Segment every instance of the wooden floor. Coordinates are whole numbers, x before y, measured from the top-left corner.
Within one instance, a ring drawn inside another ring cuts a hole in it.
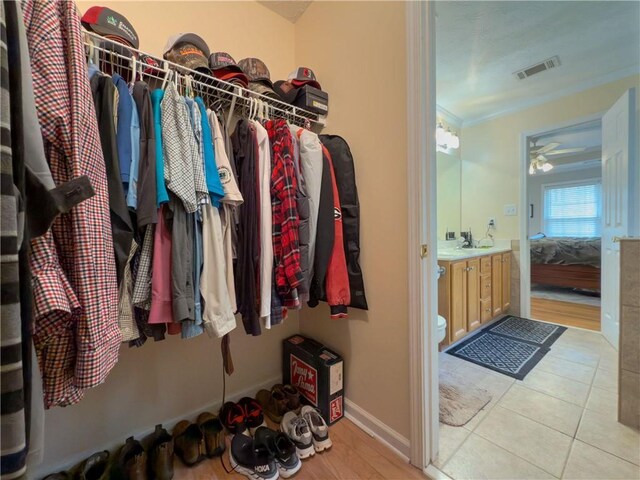
[[[426,479],[421,471],[411,466],[391,450],[378,441],[367,434],[347,419],[342,419],[330,428],[330,434],[333,444],[332,448],[303,461],[303,465],[301,469],[293,478],[297,480],[315,479]],[[233,479],[244,479],[244,476],[236,473],[227,474],[221,464],[220,457],[205,461],[193,468],[186,467],[176,458],[174,480]],[[227,450],[223,457],[226,468],[231,469]]]
[[[598,331],[600,331],[600,318],[601,312],[600,307],[588,305],[561,301],[541,298],[531,297],[531,318],[551,322],[568,326],[578,327]]]

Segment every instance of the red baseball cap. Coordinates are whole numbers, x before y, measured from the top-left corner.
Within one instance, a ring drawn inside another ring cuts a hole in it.
[[[87,10],[81,19],[81,23],[86,29],[104,37],[111,39],[137,49],[139,48],[139,39],[137,33],[130,22],[122,15],[107,7],[97,6],[93,6]]]

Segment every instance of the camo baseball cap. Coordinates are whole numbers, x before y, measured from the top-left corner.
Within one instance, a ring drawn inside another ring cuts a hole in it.
[[[250,82],[260,82],[267,86],[273,91],[273,85],[270,78],[270,73],[265,63],[259,59],[255,58],[246,58],[239,61],[238,65],[247,76]]]
[[[168,40],[164,50],[163,58],[172,62],[194,70],[198,70],[208,74],[210,73],[208,59],[210,53],[209,48],[205,41],[199,36],[193,33],[181,33],[172,36]]]
[[[270,87],[261,82],[249,82],[248,89],[256,93],[277,99],[279,99],[279,97],[275,91]]]
[[[107,7],[97,6],[93,6],[88,9],[81,18],[82,25],[88,30],[104,37],[127,45],[136,49],[139,47],[139,39],[137,33],[130,22],[122,15]]]

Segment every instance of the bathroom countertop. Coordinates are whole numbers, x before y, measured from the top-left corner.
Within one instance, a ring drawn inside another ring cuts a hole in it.
[[[455,250],[438,250],[437,259],[441,261],[455,261],[478,257],[511,251],[511,248],[507,247],[492,247],[488,248],[463,248]]]

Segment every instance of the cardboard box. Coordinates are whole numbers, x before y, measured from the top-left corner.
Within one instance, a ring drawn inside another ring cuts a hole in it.
[[[283,382],[293,384],[299,389],[303,402],[318,408],[326,422],[330,425],[342,418],[344,413],[344,387],[343,376],[344,366],[342,357],[338,354],[315,340],[307,338],[301,335],[295,335],[283,340]]]

